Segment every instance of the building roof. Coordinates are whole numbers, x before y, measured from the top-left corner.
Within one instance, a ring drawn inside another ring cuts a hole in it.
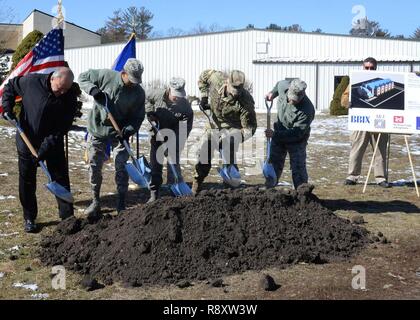
[[[333,63],[359,63],[363,62],[366,57],[356,57],[327,57],[323,58],[305,57],[273,57],[254,60],[253,63],[258,64],[271,64],[294,63],[318,63],[322,64]],[[393,57],[374,57],[378,62],[387,63],[416,62],[420,62],[420,57],[412,57],[402,56],[397,58]]]
[[[78,28],[82,29],[86,31],[97,35],[100,36],[100,34],[91,30],[88,29],[80,26],[76,24],[69,22],[66,19],[65,21],[66,23],[74,26]],[[35,9],[23,20],[26,21],[30,16],[30,15],[36,12],[37,12],[52,18],[56,18],[55,17],[49,14],[39,10]]]

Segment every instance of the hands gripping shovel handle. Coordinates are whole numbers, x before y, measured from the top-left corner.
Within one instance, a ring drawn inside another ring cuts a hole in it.
[[[141,168],[142,166],[136,158],[127,141],[123,139],[123,144],[130,157],[132,158],[133,163],[126,163],[126,169],[128,174],[132,181],[137,184],[143,188],[149,188],[150,180],[146,175],[147,174],[146,169],[144,173]],[[110,111],[108,105],[108,97],[105,93],[105,105],[103,106],[106,111],[111,122],[119,137],[122,139],[123,135],[121,130],[118,124],[113,116]]]

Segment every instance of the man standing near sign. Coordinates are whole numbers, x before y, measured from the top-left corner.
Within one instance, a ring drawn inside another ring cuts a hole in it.
[[[374,171],[377,185],[384,188],[390,188],[391,186],[386,179],[388,179],[386,171],[387,148],[389,140],[389,134],[383,134],[361,131],[354,131],[351,136],[351,144],[352,146],[350,154],[349,169],[349,175],[345,181],[345,185],[349,186],[356,185],[361,174],[362,168],[362,161],[368,145],[371,144],[372,148],[375,148],[378,138],[380,137],[378,152],[375,157]],[[369,57],[363,61],[363,69],[372,71],[377,70],[377,63],[376,59]],[[349,108],[350,106],[349,96],[350,96],[351,85],[349,85],[344,93],[343,93],[341,101],[342,106]]]

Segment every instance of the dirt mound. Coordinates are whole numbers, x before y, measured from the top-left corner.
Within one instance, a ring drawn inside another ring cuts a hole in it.
[[[42,240],[41,259],[46,265],[64,265],[70,269],[97,278],[107,285],[117,282],[132,286],[139,286],[143,284],[173,284],[185,279],[189,281],[211,279],[252,270],[262,270],[271,267],[281,267],[301,262],[320,264],[348,258],[362,249],[369,241],[368,232],[364,229],[338,217],[321,205],[309,186],[304,186],[298,191],[283,192],[272,190],[268,191],[252,188],[233,191],[207,191],[194,198],[164,198],[155,203],[141,206],[117,217],[107,217],[92,226],[86,221],[71,219],[60,224],[54,234]]]

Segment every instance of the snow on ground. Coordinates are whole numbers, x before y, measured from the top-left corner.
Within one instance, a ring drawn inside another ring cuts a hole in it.
[[[13,200],[17,198],[13,196],[4,196],[0,195],[0,201],[9,200]]]
[[[44,300],[49,298],[49,294],[32,294],[31,297],[32,298],[36,300]]]
[[[0,272],[0,279],[4,278],[5,274]]]
[[[14,286],[12,287],[17,288],[21,288],[27,290],[34,291],[38,291],[39,288],[37,284],[30,284],[20,283],[16,283],[12,285]]]
[[[0,238],[13,237],[19,235],[19,233],[17,232],[13,232],[15,233],[5,234],[0,233]]]

